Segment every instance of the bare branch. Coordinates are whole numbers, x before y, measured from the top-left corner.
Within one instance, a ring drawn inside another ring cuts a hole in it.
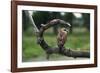
[[[60,20],[58,20],[54,23],[52,24],[48,23],[44,25],[46,26],[41,26],[40,31],[38,35],[39,40],[38,38],[38,45],[39,43],[42,48],[42,50],[43,48],[46,53],[47,53],[47,60],[49,58],[48,55],[53,54],[51,53],[56,53],[70,57],[74,57],[75,58],[80,57],[85,58],[83,57],[90,58],[90,53],[89,52],[79,51],[75,51],[70,49],[66,49],[64,46],[62,49],[63,50],[59,52],[59,47],[54,48],[48,45],[44,40],[43,34],[45,30],[51,27],[60,23],[63,23],[59,21],[63,21],[59,19]],[[65,22],[65,21],[64,20],[64,22]],[[66,24],[65,23],[65,25],[66,25]]]

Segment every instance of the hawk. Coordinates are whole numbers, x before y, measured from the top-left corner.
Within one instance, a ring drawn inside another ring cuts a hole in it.
[[[63,47],[67,40],[68,30],[65,28],[61,28],[58,32],[57,40],[57,44],[59,48],[59,52],[61,52]]]

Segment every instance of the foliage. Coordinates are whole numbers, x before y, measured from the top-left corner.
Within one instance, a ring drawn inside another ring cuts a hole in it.
[[[50,13],[46,11],[37,11],[33,13],[33,16],[32,16],[35,22],[35,23],[39,29],[41,26],[41,24],[46,24],[47,22],[50,18]]]
[[[78,29],[80,28],[75,28],[73,34],[69,34],[68,37],[68,39],[65,45],[66,48],[70,48],[74,50],[89,51],[90,47],[90,37],[88,36],[90,36],[86,29],[84,28],[82,28]],[[36,41],[38,40],[36,40],[37,38],[33,35],[34,36],[30,36],[24,35],[23,38],[23,59],[27,59],[25,60],[33,58],[34,59],[35,59],[42,56],[45,56],[45,53],[43,49],[38,45]],[[58,36],[55,35],[51,33],[53,32],[48,32],[52,29],[49,30],[48,29],[44,35],[44,37],[46,41],[50,46],[55,47],[57,46],[57,41],[56,37]]]
[[[85,29],[88,29],[89,31],[90,27],[90,14],[86,13],[80,13],[82,14],[82,18],[80,18],[84,21],[83,23],[84,25],[80,27],[80,24],[77,26],[71,23],[76,20],[74,20],[75,16],[74,17],[73,13],[65,12],[59,12],[43,11],[33,11],[33,12],[32,16],[34,20],[37,27],[40,28],[41,26],[41,24],[45,24],[51,20],[57,18],[57,19],[61,19],[66,21],[70,23],[72,25],[71,30],[72,34],[70,34],[68,35],[68,39],[65,45],[66,48],[70,48],[76,50],[89,51],[90,49],[90,32]],[[24,9],[22,12],[22,21],[23,27],[22,25],[23,31],[22,43],[23,53],[22,51],[23,57],[23,61],[25,61],[33,58],[34,59],[35,59],[41,56],[45,56],[45,53],[43,49],[38,45],[36,41],[37,41],[36,38],[37,40],[36,36],[33,35],[35,34],[33,28],[33,27],[27,15],[26,16]],[[47,30],[44,35],[44,38],[49,45],[55,47],[57,46],[57,41],[56,39],[58,30],[56,30],[60,27],[62,27],[62,25],[60,26],[54,26],[54,27]],[[55,55],[55,58],[53,55],[52,58],[53,56],[56,60],[56,57],[60,57],[59,55]],[[79,22],[81,22],[80,20]],[[77,18],[76,19],[77,21]]]
[[[87,13],[83,13],[83,17],[84,23],[87,29],[90,30],[90,14],[89,13],[85,14]]]
[[[23,32],[27,30],[31,25],[31,23],[28,16],[26,15],[24,9],[22,12],[22,24],[23,28],[22,26]]]

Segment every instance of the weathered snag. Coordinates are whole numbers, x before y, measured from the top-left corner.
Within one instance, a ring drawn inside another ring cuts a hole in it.
[[[50,23],[45,24],[45,26],[41,26],[40,31],[38,34],[37,38],[39,39],[37,39],[38,43],[47,54],[47,59],[49,59],[49,55],[55,53],[57,53],[65,56],[77,58],[77,57],[86,58],[90,58],[90,52],[78,51],[73,50],[64,48],[63,46],[62,51],[59,52],[59,47],[54,48],[50,46],[46,43],[44,39],[43,34],[45,31],[47,29],[53,26],[58,24],[62,24],[67,25],[63,23],[62,22],[64,20],[58,20],[56,23],[51,25]],[[60,21],[61,21],[61,22],[60,22]]]

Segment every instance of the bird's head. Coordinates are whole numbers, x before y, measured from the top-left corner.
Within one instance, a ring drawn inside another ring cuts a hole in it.
[[[67,22],[66,23],[68,27],[71,27],[71,24]]]
[[[71,27],[71,24],[70,23],[63,20],[58,19],[61,24],[65,24],[67,27]]]
[[[61,28],[61,31],[68,32],[69,32],[69,30],[65,28]]]

